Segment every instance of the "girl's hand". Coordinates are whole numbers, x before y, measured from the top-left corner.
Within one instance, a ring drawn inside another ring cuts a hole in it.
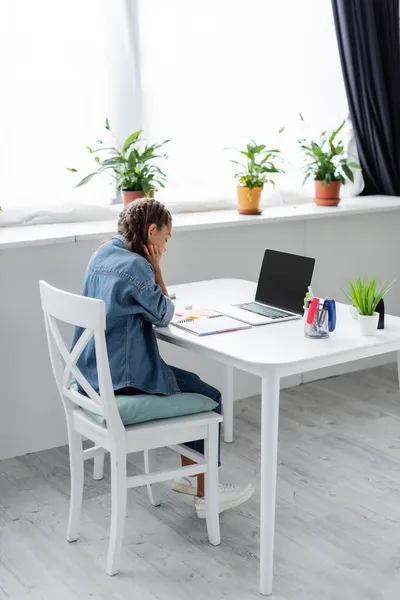
[[[153,267],[155,271],[160,269],[160,263],[163,253],[163,252],[158,246],[151,244],[147,245],[149,246],[144,246],[144,250],[146,257],[148,261]]]

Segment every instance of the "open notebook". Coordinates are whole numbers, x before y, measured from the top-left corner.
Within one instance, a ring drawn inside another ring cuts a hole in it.
[[[251,326],[232,318],[213,311],[207,310],[205,311],[199,310],[181,314],[176,314],[171,324],[199,336],[204,336],[227,332],[239,330],[249,329]]]

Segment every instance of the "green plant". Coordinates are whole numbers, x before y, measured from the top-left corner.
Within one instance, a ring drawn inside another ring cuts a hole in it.
[[[393,283],[389,284],[383,283],[378,285],[376,277],[366,278],[362,279],[359,277],[354,280],[348,282],[349,290],[346,295],[352,305],[356,307],[360,315],[371,316],[374,314],[376,307],[378,303],[392,287]]]
[[[307,304],[309,300],[310,302],[313,298],[312,294],[308,291],[305,296],[303,302],[303,307],[306,308],[307,308]]]
[[[350,160],[346,152],[342,141],[335,142],[337,136],[345,125],[346,120],[329,135],[324,131],[321,133],[319,142],[312,141],[308,142],[304,139],[297,140],[301,148],[305,155],[307,161],[303,168],[306,174],[303,182],[303,186],[311,175],[315,181],[322,181],[325,185],[335,181],[341,181],[344,185],[347,179],[353,182],[354,178],[352,169],[360,169],[359,164]],[[301,120],[304,120],[302,115],[300,114]]]
[[[171,140],[166,140],[159,144],[140,146],[142,129],[130,134],[121,147],[104,147],[102,140],[97,140],[101,147],[94,149],[88,146],[86,147],[90,154],[96,154],[94,159],[98,165],[96,170],[82,179],[75,187],[80,187],[90,182],[93,177],[108,170],[112,171],[117,184],[117,190],[132,191],[143,191],[147,197],[153,189],[157,189],[156,186],[165,187],[166,176],[163,172],[153,161],[160,158],[167,158],[166,154],[158,154],[157,151]],[[102,159],[96,153],[108,151],[108,158]],[[114,137],[107,118],[104,126]],[[69,171],[74,173],[79,172],[74,168],[68,168]]]
[[[234,164],[240,166],[242,170],[234,175],[240,185],[252,189],[256,187],[263,188],[265,184],[269,182],[275,185],[273,180],[269,175],[284,173],[284,171],[276,166],[276,162],[281,160],[280,155],[280,151],[277,149],[268,150],[264,144],[258,145],[252,139],[250,143],[246,145],[246,150],[236,150],[247,159],[245,164],[234,160],[229,160]]]

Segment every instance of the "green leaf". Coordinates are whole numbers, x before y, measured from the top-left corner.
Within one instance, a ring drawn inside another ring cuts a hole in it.
[[[139,138],[142,132],[142,130],[138,130],[130,135],[125,141],[123,145],[121,150],[122,154],[123,154],[128,150],[131,145],[138,141]]]
[[[279,134],[283,132],[285,130],[285,126],[284,126],[282,127],[278,130],[278,132]]]
[[[252,148],[253,153],[256,154],[260,153],[261,152],[265,149],[265,145],[261,144],[262,145],[257,145]]]
[[[246,144],[246,150],[235,150],[247,159],[246,165],[236,160],[229,160],[234,164],[240,167],[241,171],[237,172],[234,176],[240,184],[251,189],[255,187],[262,187],[267,183],[271,183],[274,185],[273,181],[268,175],[272,173],[278,174],[283,173],[282,169],[278,168],[275,162],[280,160],[280,149],[267,149],[266,144],[258,144],[251,138],[250,143]]]
[[[366,278],[362,279],[359,277],[353,281],[348,282],[349,288],[348,292],[346,294],[351,303],[355,306],[361,315],[372,316],[378,303],[391,288],[394,282],[388,285],[385,282],[378,287],[376,277]]]
[[[106,159],[101,162],[102,167],[112,167],[120,165],[125,163],[125,159],[122,157],[112,157],[107,159]]]
[[[109,122],[107,117],[105,123],[105,128],[108,130],[110,130],[110,127]]]
[[[120,155],[120,151],[116,148],[112,147],[105,147],[101,148],[98,148],[93,150],[92,153],[94,153],[106,151],[110,151],[116,155]]]
[[[304,122],[304,118],[303,115],[299,112],[299,116],[302,122],[303,120]]]
[[[91,153],[93,153],[93,149],[92,151],[91,147],[87,146],[85,146],[87,150]]]
[[[77,169],[73,168],[67,168],[67,170],[73,173],[77,173],[78,172]]]
[[[142,183],[143,185],[143,191],[147,197],[148,197],[152,189],[153,189],[151,185],[145,180],[144,179]]]
[[[171,139],[167,139],[162,142],[158,144],[153,145],[154,148],[156,149],[160,148],[166,144],[171,142],[173,140]]]
[[[347,164],[342,164],[342,169],[347,177],[351,182],[354,182],[354,178],[353,174],[351,170],[348,166]]]
[[[87,183],[91,181],[92,178],[96,175],[97,175],[97,172],[94,172],[89,175],[83,178],[75,187],[77,188],[87,184]]]
[[[346,122],[346,120],[344,120],[339,127],[335,130],[334,130],[329,139],[329,142],[333,142],[333,141],[338,134],[343,128]]]

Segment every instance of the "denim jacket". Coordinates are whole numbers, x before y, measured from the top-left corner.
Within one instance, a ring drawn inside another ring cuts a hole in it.
[[[161,359],[153,326],[168,326],[174,314],[174,305],[162,292],[156,282],[153,268],[147,260],[139,255],[125,249],[126,239],[119,234],[98,249],[89,262],[84,279],[82,295],[104,300],[106,308],[106,339],[111,376],[114,390],[126,387],[138,388],[144,392],[168,395],[178,393],[179,389],[174,375],[170,367]],[[85,348],[77,364],[82,373],[95,390],[99,391],[95,355],[94,339],[92,339]],[[73,342],[74,347],[83,330],[76,327]]]

